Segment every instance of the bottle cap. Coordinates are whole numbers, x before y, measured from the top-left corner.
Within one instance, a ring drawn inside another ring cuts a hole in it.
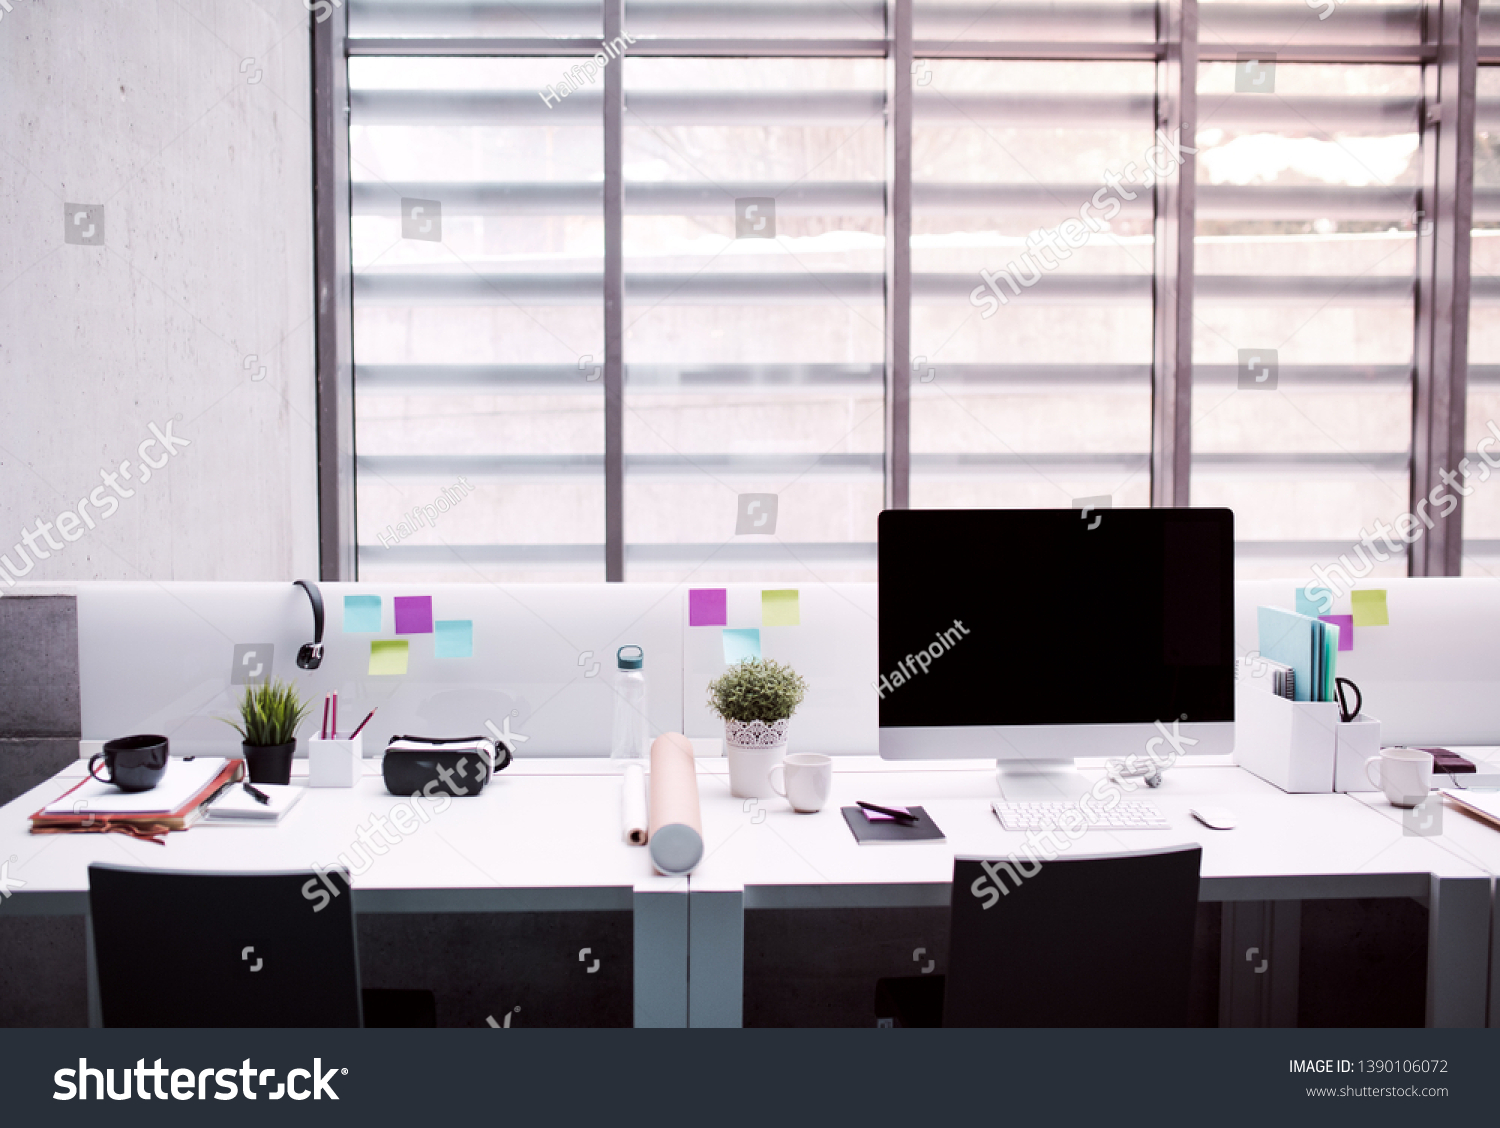
[[[624,670],[633,670],[643,668],[644,651],[639,645],[630,644],[622,647],[617,652],[617,668]],[[635,652],[627,656],[627,651]]]

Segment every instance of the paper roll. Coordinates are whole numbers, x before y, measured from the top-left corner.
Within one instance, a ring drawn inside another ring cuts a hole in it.
[[[661,873],[668,876],[679,876],[689,873],[700,861],[704,852],[700,805],[695,763],[691,744],[682,734],[668,733],[656,739],[651,748],[649,846],[652,862]]]
[[[624,768],[622,792],[622,810],[623,830],[625,841],[634,846],[646,845],[648,837],[646,779],[643,766],[639,764],[629,764]]]

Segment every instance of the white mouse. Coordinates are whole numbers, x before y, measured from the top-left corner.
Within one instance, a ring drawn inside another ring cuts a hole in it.
[[[1227,830],[1235,828],[1237,824],[1236,815],[1226,808],[1215,806],[1205,806],[1191,809],[1189,813],[1210,829]]]

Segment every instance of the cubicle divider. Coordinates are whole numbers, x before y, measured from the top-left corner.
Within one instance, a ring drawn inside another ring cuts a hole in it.
[[[606,755],[609,748],[616,650],[631,642],[645,649],[651,731],[683,731],[709,749],[723,728],[707,707],[707,686],[740,654],[752,652],[790,664],[808,680],[808,694],[793,723],[792,742],[803,751],[870,755],[878,752],[876,584],[601,584],[547,585],[330,583],[321,585],[327,608],[326,657],[317,672],[295,667],[297,649],[312,638],[312,617],[305,593],[290,583],[81,582],[67,587],[78,599],[82,732],[87,740],[138,732],[163,732],[180,755],[231,751],[238,737],[216,717],[232,715],[234,698],[247,679],[268,673],[294,681],[314,701],[337,689],[344,732],[374,708],[364,747],[374,754],[391,734],[466,735],[485,733],[487,722],[524,738],[517,750],[524,757]],[[1384,625],[1353,627],[1353,649],[1339,654],[1339,673],[1360,685],[1367,711],[1381,719],[1383,743],[1500,744],[1500,676],[1493,672],[1494,628],[1500,624],[1500,579],[1399,579],[1363,583],[1359,588],[1383,592]],[[1236,582],[1236,654],[1256,651],[1256,606],[1297,607],[1298,580],[1257,580]],[[1337,592],[1333,614],[1351,615],[1350,594]]]

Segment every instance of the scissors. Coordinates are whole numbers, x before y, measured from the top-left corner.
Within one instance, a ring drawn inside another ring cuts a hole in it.
[[[1335,692],[1340,714],[1341,721],[1345,723],[1351,722],[1360,714],[1362,706],[1362,696],[1357,685],[1347,678],[1335,677]],[[1352,710],[1347,706],[1345,694],[1345,687],[1352,691],[1356,702]]]

